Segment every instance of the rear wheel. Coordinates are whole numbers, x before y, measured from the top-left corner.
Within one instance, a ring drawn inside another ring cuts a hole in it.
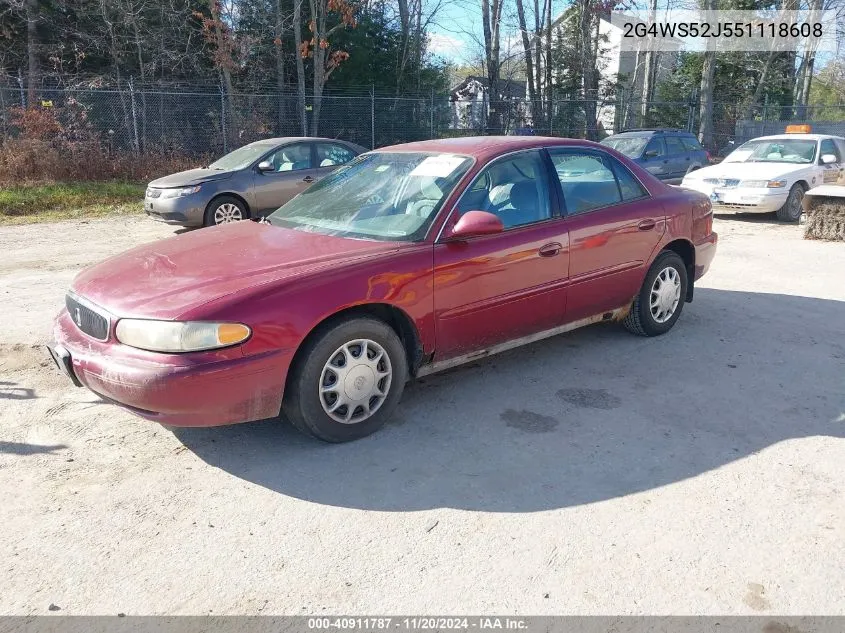
[[[338,323],[315,334],[300,352],[285,393],[282,412],[300,430],[319,439],[330,442],[350,441],[369,435],[383,426],[400,400],[408,374],[407,361],[404,346],[394,330],[382,321],[367,317],[359,317]]]
[[[804,185],[797,183],[791,187],[787,200],[781,208],[777,210],[776,215],[779,220],[785,222],[798,222],[802,213],[802,203],[805,192]]]
[[[249,218],[249,213],[246,207],[242,201],[232,196],[224,196],[216,197],[209,205],[205,211],[204,226],[214,226],[244,220]]]
[[[627,329],[633,333],[644,336],[654,336],[662,334],[670,330],[680,316],[687,292],[688,277],[686,267],[683,260],[676,252],[664,251],[658,256],[647,274],[640,291],[634,300],[630,311],[623,323]]]

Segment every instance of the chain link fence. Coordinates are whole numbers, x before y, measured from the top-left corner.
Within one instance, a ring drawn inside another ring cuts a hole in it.
[[[26,90],[16,85],[0,85],[0,143],[19,134],[13,114],[28,105],[55,114],[65,133],[95,138],[107,155],[178,154],[184,156],[218,156],[250,142],[267,137],[311,135],[345,139],[369,148],[424,139],[483,134],[527,134],[599,139],[628,128],[667,127],[699,132],[700,102],[695,96],[679,101],[643,101],[623,93],[595,99],[559,98],[532,103],[526,100],[488,101],[484,98],[467,102],[450,95],[385,96],[372,93],[328,94],[318,98],[309,95],[301,105],[295,93],[232,93],[203,89],[135,89],[131,83],[120,89],[38,89],[34,103],[27,103]],[[714,153],[759,135],[782,132],[787,123],[812,123],[814,131],[845,134],[845,106],[790,108],[762,105],[749,108],[734,100],[719,99],[713,106],[714,133],[706,148]]]

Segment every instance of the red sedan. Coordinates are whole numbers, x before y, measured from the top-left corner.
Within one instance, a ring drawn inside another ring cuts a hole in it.
[[[326,441],[347,441],[367,435],[381,427],[399,402],[408,379],[599,321],[620,321],[636,335],[655,336],[671,330],[714,256],[717,242],[709,200],[700,193],[667,186],[612,149],[585,141],[536,137],[479,137],[409,143],[363,154],[276,210],[264,223],[244,222],[201,230],[139,247],[83,271],[74,281],[54,328],[50,353],[71,380],[147,419],[174,426],[213,426],[285,415],[297,428]]]

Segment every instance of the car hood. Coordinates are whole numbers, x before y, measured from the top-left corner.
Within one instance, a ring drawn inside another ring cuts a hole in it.
[[[162,188],[166,188],[185,187],[212,181],[222,180],[230,177],[236,172],[232,171],[225,171],[201,168],[179,172],[157,179],[149,183],[149,187]]]
[[[204,304],[241,291],[253,290],[257,286],[285,279],[290,280],[329,266],[333,268],[366,257],[397,250],[402,243],[361,240],[330,236],[246,221],[222,226],[202,229],[137,247],[83,270],[72,282],[72,291],[120,317],[175,319]]]
[[[723,163],[699,169],[691,173],[692,180],[701,180],[705,178],[727,178],[745,180],[768,179],[777,179],[783,176],[811,167],[811,164],[789,164],[756,162],[758,163],[739,163],[735,162]]]

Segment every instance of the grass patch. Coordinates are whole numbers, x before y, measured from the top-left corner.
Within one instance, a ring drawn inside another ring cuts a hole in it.
[[[120,182],[79,182],[77,183],[47,183],[27,185],[0,186],[0,225],[20,224],[102,216],[117,214],[139,214],[143,212],[144,185]]]

